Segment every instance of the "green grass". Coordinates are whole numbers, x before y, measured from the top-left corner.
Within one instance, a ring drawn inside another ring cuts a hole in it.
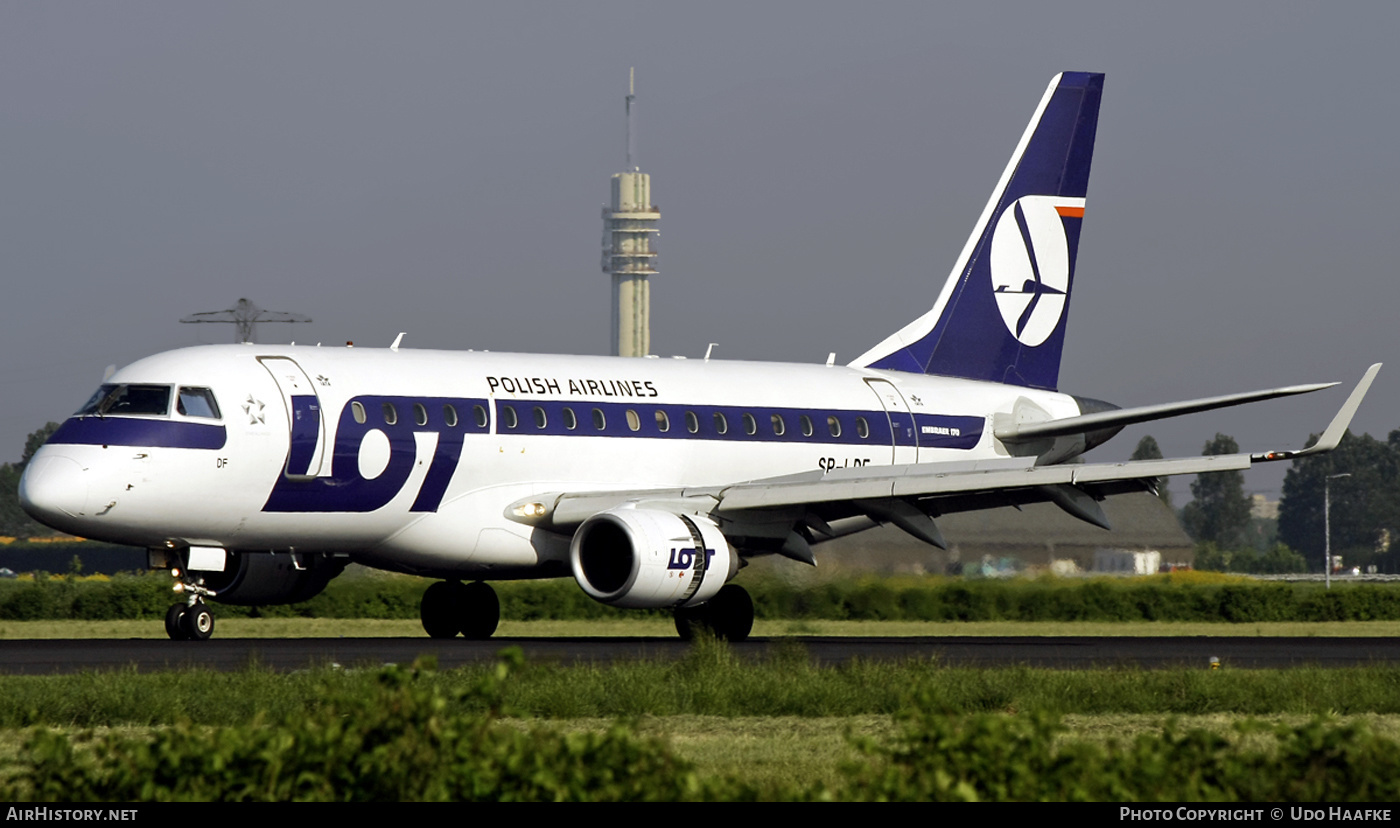
[[[503,710],[522,718],[576,719],[686,716],[822,718],[896,714],[921,693],[953,713],[1044,711],[1061,715],[1218,715],[1241,716],[1360,714],[1400,715],[1400,667],[1304,668],[1286,670],[1128,669],[1068,670],[944,667],[930,661],[858,662],[835,667],[814,665],[799,644],[781,647],[765,661],[742,660],[724,645],[701,644],[683,659],[572,666],[527,663],[503,689]],[[286,674],[256,667],[234,672],[192,670],[140,673],[130,669],[54,676],[0,676],[0,728],[39,724],[70,727],[145,726],[171,724],[183,718],[202,724],[233,724],[250,720],[257,712],[314,711],[327,693],[372,685],[375,670],[326,668]],[[452,696],[474,687],[492,672],[492,664],[432,673],[425,680]]]

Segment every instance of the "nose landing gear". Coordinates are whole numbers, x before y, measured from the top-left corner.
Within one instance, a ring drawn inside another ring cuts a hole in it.
[[[215,623],[214,616],[202,599],[205,596],[213,597],[214,593],[203,585],[203,579],[186,576],[176,588],[178,592],[186,593],[189,597],[186,602],[172,605],[168,610],[165,617],[165,631],[172,640],[189,640],[202,641],[211,637]]]

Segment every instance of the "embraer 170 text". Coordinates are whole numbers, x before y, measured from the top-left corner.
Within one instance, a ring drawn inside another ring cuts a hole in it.
[[[1053,78],[948,278],[925,313],[846,366],[429,351],[244,345],[193,347],[144,358],[118,371],[36,452],[19,485],[27,513],[65,533],[148,548],[152,565],[171,568],[184,597],[166,616],[171,638],[205,639],[215,623],[204,599],[252,605],[303,601],[321,591],[349,562],[440,579],[424,595],[420,615],[429,636],[486,638],[496,630],[500,607],[489,580],[572,577],[591,598],[619,607],[672,609],[683,637],[701,623],[723,638],[743,639],[753,627],[753,602],[731,579],[752,556],[777,555],[813,565],[815,545],[887,522],[934,546],[945,546],[935,518],[958,511],[1049,501],[1082,520],[1107,527],[1099,502],[1109,495],[1153,489],[1162,476],[1229,470],[1335,448],[1380,366],[1371,367],[1318,441],[1304,450],[1121,463],[1069,463],[1129,424],[1326,388],[1304,385],[1129,409],[1058,392],[1058,377],[1103,83],[1102,74],[1065,73]]]

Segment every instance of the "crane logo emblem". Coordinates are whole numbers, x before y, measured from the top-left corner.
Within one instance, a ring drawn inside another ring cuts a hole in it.
[[[1068,243],[1064,225],[1064,217],[1082,217],[1082,199],[1066,206],[1067,199],[1050,196],[1026,196],[1016,200],[1001,213],[992,237],[989,269],[994,297],[1008,331],[1021,343],[1033,347],[1043,344],[1057,328],[1067,306],[1070,274]]]

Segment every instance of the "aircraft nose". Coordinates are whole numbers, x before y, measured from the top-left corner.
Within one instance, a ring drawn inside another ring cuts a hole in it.
[[[31,460],[21,479],[18,492],[21,506],[32,517],[49,525],[85,514],[88,495],[88,482],[83,467],[71,458],[46,452],[41,452]]]

